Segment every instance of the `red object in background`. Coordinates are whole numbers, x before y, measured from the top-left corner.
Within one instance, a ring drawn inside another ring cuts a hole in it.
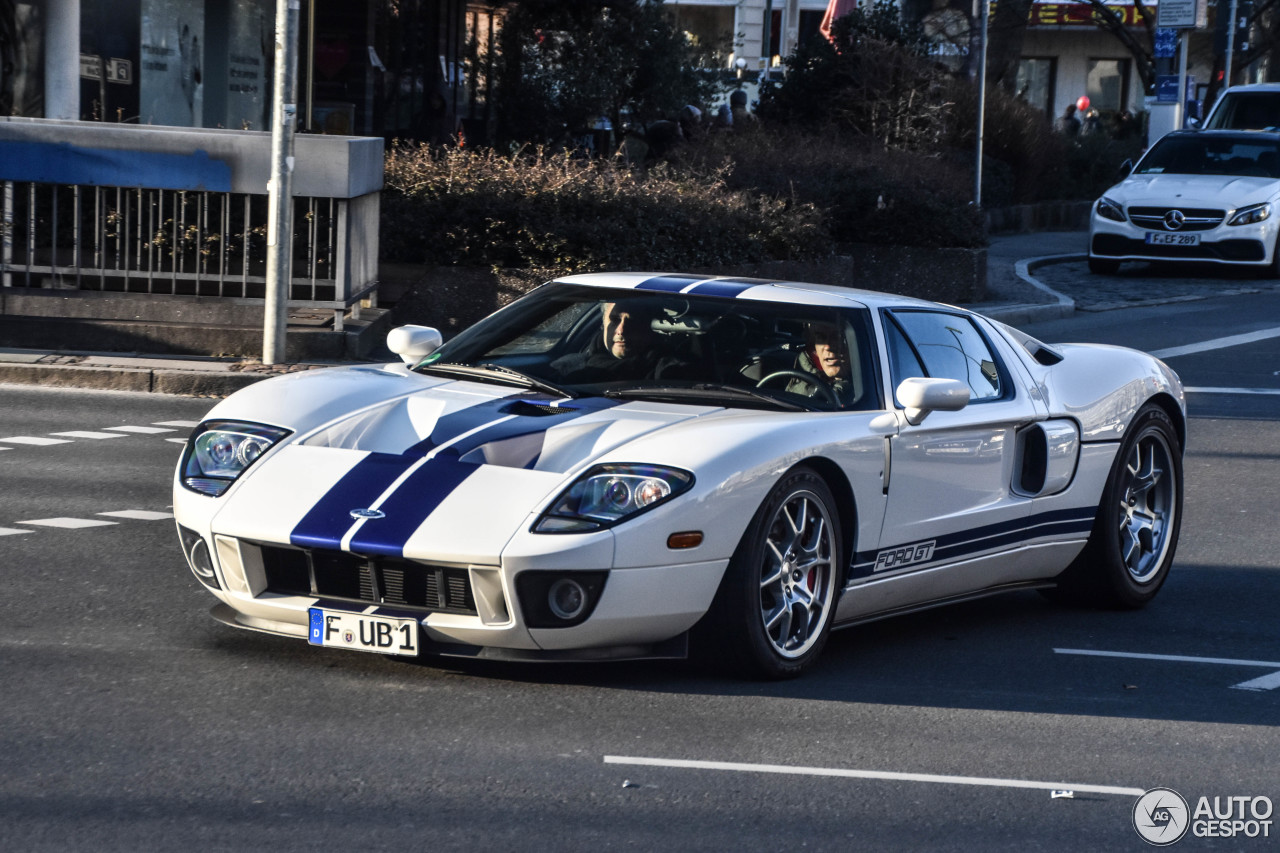
[[[1086,96],[1080,96],[1076,102],[1077,111],[1083,112],[1087,111],[1090,105],[1090,99]]]

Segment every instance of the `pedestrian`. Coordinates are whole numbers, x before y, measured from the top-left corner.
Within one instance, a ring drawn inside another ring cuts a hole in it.
[[[1055,130],[1064,135],[1070,137],[1075,137],[1079,135],[1081,127],[1081,121],[1076,117],[1077,107],[1073,104],[1069,104],[1062,115],[1055,124]]]

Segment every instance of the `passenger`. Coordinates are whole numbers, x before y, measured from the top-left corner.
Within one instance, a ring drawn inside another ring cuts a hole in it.
[[[552,362],[551,366],[564,382],[603,382],[654,378],[670,366],[673,360],[659,351],[657,334],[652,325],[662,314],[660,307],[650,300],[629,300],[625,302],[609,302],[602,305],[602,333],[585,352],[566,355]]]

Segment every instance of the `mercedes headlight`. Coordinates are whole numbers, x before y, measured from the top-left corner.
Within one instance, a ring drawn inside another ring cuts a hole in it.
[[[586,532],[610,527],[655,507],[688,490],[695,481],[691,473],[663,466],[632,464],[612,464],[597,466],[588,470],[556,498],[534,525],[533,532],[550,533]]]
[[[1234,226],[1255,224],[1269,218],[1271,213],[1271,203],[1261,203],[1241,209],[1229,219],[1228,225]]]
[[[252,423],[229,421],[210,421],[199,426],[189,440],[183,455],[181,481],[187,489],[209,496],[218,496],[224,493],[242,473],[276,443],[290,434],[289,430]]]
[[[1104,196],[1097,201],[1096,208],[1097,214],[1103,218],[1118,222],[1125,222],[1126,218],[1123,208],[1120,204]]]

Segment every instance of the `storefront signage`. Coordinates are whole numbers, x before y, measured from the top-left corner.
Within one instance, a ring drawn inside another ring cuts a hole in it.
[[[1029,13],[1028,25],[1032,27],[1040,26],[1095,27],[1096,10],[1090,3],[1033,3]],[[1108,4],[1108,8],[1115,13],[1125,26],[1142,26],[1142,19],[1135,5],[1112,5]]]

